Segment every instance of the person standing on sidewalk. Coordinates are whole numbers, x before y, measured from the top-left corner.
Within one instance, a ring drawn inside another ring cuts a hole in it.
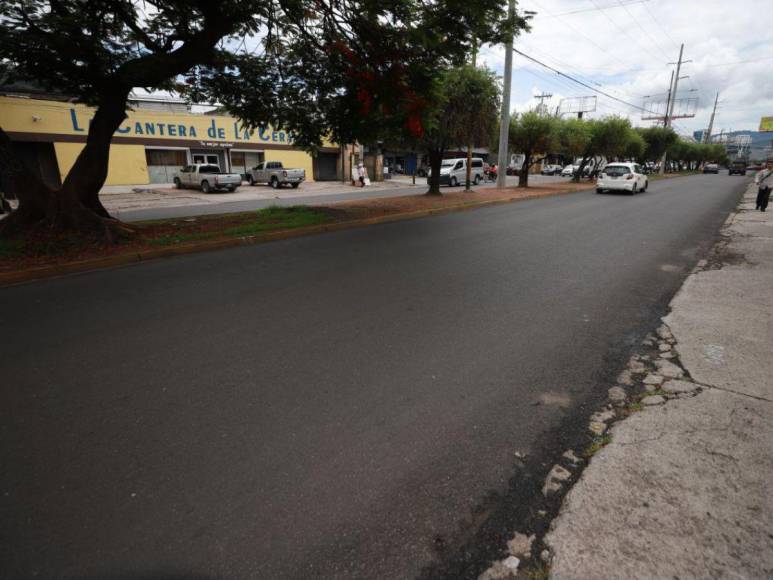
[[[758,192],[756,200],[756,209],[765,212],[768,204],[771,193],[770,182],[773,175],[773,161],[768,161],[767,167],[758,172],[755,178],[755,182],[758,186]]]
[[[367,178],[367,171],[363,163],[358,164],[358,171],[359,181],[361,185],[361,187],[365,187]]]

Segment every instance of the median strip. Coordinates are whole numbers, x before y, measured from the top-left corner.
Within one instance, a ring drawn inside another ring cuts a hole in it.
[[[271,207],[251,212],[150,221],[133,224],[138,231],[135,237],[110,245],[64,235],[53,235],[47,232],[35,232],[23,239],[0,241],[0,285],[9,285],[37,279],[141,262],[159,258],[252,244],[428,216],[590,189],[592,184],[561,183],[527,188],[484,189],[473,192],[455,192],[437,196],[418,195],[345,202],[320,206]]]

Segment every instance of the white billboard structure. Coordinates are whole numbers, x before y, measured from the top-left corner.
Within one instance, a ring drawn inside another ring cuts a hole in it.
[[[649,120],[662,121],[666,118],[668,101],[657,100],[644,100],[642,108],[641,120]],[[697,97],[677,99],[673,102],[673,110],[668,119],[688,118],[695,117],[698,101]]]
[[[597,103],[597,96],[585,96],[581,97],[562,98],[560,101],[557,112],[558,116],[562,116],[564,114],[577,114],[578,118],[582,118],[583,113],[592,112],[596,111]]]
[[[741,134],[739,135],[723,135],[724,138],[719,140],[718,142],[724,145],[727,153],[730,158],[745,158],[748,156],[751,143],[751,135],[747,134]]]

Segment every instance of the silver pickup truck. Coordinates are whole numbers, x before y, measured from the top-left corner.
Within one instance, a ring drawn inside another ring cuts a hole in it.
[[[241,183],[241,174],[222,173],[218,165],[208,164],[194,164],[185,166],[180,170],[174,180],[175,185],[178,189],[185,188],[199,188],[205,193],[224,189],[230,192],[234,192]]]
[[[305,178],[305,169],[285,169],[280,161],[267,161],[261,163],[249,170],[248,175],[248,180],[251,186],[260,183],[266,183],[275,189],[287,184],[296,189]]]

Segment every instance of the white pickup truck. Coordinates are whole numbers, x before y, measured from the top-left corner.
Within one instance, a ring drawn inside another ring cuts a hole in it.
[[[305,169],[285,169],[282,163],[277,161],[267,161],[261,163],[249,170],[248,175],[248,180],[251,186],[260,183],[266,183],[275,189],[287,184],[296,189],[305,178]]]
[[[175,185],[178,189],[185,188],[200,188],[204,193],[208,193],[224,189],[230,192],[234,192],[241,183],[241,174],[222,173],[218,165],[208,164],[195,164],[185,166],[180,170],[174,180]]]

